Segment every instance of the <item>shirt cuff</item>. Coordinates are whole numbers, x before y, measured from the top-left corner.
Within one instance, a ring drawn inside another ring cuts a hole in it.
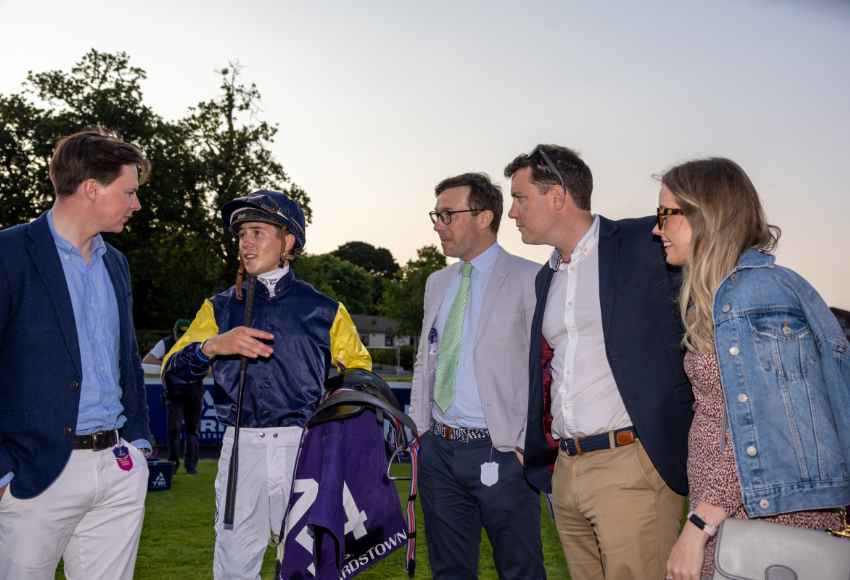
[[[198,360],[203,363],[206,364],[210,362],[210,358],[206,356],[203,352],[203,347],[206,341],[202,341],[197,348],[196,353],[195,353]]]
[[[1,478],[0,479],[0,487],[6,486],[7,485],[11,482],[14,477],[14,473],[13,472],[9,472]]]
[[[151,452],[152,448],[150,443],[145,439],[137,439],[130,443],[134,446],[139,449],[145,449]]]

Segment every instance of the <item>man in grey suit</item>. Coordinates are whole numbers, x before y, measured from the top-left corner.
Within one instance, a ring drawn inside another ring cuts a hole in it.
[[[533,284],[538,265],[505,252],[496,241],[503,208],[502,191],[483,174],[469,173],[443,180],[436,188],[436,205],[430,216],[446,256],[460,258],[459,262],[432,274],[426,282],[423,325],[414,371],[411,398],[411,414],[422,436],[420,459],[420,489],[432,572],[435,579],[477,579],[481,530],[483,525],[492,544],[496,568],[501,579],[536,579],[545,577],[540,534],[540,502],[538,493],[525,479],[521,463],[527,410],[528,355],[531,321],[535,304]]]

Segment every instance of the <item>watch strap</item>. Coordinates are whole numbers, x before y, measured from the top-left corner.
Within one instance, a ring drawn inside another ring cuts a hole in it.
[[[698,514],[691,510],[687,515],[687,520],[712,538],[717,532],[718,527],[707,522]]]

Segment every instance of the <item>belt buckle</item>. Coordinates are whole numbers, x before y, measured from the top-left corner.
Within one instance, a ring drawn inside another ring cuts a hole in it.
[[[106,438],[114,433],[114,431],[101,431],[99,432],[92,433],[92,449],[96,451],[101,451],[106,449],[111,446],[102,444],[106,439]]]
[[[444,425],[444,438],[448,440],[455,440],[456,433],[454,428],[448,425]]]
[[[575,448],[576,450],[575,455],[581,455],[585,453],[585,452],[581,447],[580,438],[577,437],[572,440],[574,440]]]
[[[628,445],[635,442],[636,438],[633,430],[624,430],[616,432],[614,438],[617,446],[623,446]]]

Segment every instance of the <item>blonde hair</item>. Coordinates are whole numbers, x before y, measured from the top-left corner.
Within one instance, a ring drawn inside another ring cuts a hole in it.
[[[780,228],[768,224],[756,189],[743,169],[733,161],[723,158],[710,158],[690,161],[673,167],[661,177],[661,181],[677,200],[692,230],[692,238],[689,258],[683,269],[683,280],[679,298],[679,306],[685,329],[682,345],[689,350],[714,354],[714,331],[713,302],[715,293],[724,279],[734,268],[743,252],[751,248],[767,252],[774,251],[781,233]]]

